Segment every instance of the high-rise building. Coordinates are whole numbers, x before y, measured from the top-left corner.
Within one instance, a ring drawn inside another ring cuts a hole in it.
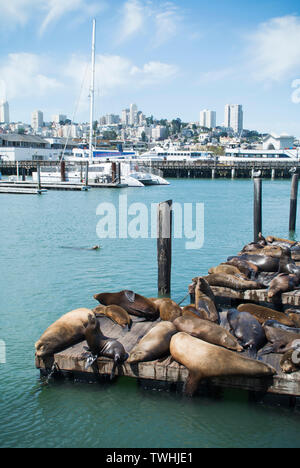
[[[227,128],[231,128],[234,132],[238,134],[242,132],[243,130],[243,106],[238,104],[234,105],[229,105],[229,104],[225,106],[225,117],[224,126]]]
[[[137,104],[131,104],[130,109],[130,116],[129,123],[130,125],[134,125],[137,124],[137,119],[138,109],[136,105]]]
[[[8,124],[10,122],[9,111],[9,105],[7,101],[2,101],[2,102],[0,105],[0,123],[4,123]]]
[[[216,127],[216,111],[204,110],[200,112],[200,125],[201,127],[205,127],[211,129],[212,129]]]
[[[122,112],[122,124],[126,126],[129,124],[130,116],[130,109],[124,109]]]
[[[34,131],[37,131],[43,127],[44,120],[43,119],[43,112],[38,110],[32,113],[32,125],[31,125]]]
[[[61,122],[65,122],[67,120],[67,116],[66,115],[58,114],[59,115],[54,115],[53,117],[53,121],[54,123],[59,124]]]

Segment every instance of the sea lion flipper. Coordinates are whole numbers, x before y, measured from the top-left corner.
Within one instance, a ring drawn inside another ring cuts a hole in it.
[[[184,386],[184,395],[188,397],[193,397],[196,392],[198,388],[199,382],[199,378],[190,372],[186,382]]]
[[[135,298],[136,296],[134,292],[132,291],[127,290],[125,291],[124,292],[124,293],[129,302],[133,303],[135,302]]]

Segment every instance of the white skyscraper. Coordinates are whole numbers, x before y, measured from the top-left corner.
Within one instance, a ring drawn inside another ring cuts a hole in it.
[[[43,119],[43,112],[37,110],[32,113],[32,126],[33,130],[37,131],[43,127],[44,120]]]
[[[232,128],[235,133],[241,133],[243,130],[243,109],[242,105],[229,105],[229,104],[225,106],[225,119],[224,126],[227,128]]]
[[[138,109],[136,105],[137,104],[131,104],[130,109],[130,122],[129,120],[130,125],[135,125],[137,123],[137,119]]]
[[[200,125],[201,127],[205,127],[211,129],[212,129],[216,127],[216,111],[204,110],[200,112]]]
[[[127,126],[129,123],[130,110],[128,109],[124,109],[122,112],[122,124]]]
[[[2,101],[2,102],[0,105],[0,123],[4,123],[8,124],[10,122],[9,113],[9,105],[7,101]]]

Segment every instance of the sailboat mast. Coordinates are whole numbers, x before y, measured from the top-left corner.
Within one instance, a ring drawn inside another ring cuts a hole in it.
[[[91,78],[90,99],[90,131],[89,152],[89,158],[91,164],[93,160],[93,134],[94,112],[94,104],[95,82],[95,50],[96,28],[96,19],[94,19],[93,22],[93,26],[92,47],[92,69]]]

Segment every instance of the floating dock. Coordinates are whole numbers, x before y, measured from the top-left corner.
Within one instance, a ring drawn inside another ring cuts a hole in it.
[[[41,195],[48,192],[47,191],[46,189],[23,188],[25,187],[4,187],[0,186],[0,194],[12,194],[31,195]]]
[[[87,191],[91,187],[81,184],[57,183],[44,183],[41,185],[41,189],[36,188],[39,186],[35,183],[29,182],[10,182],[2,181],[0,184],[0,189],[7,190],[9,189],[14,190],[20,190],[15,193],[20,193],[21,190],[50,190],[73,191]]]
[[[300,396],[300,372],[289,375],[282,373],[280,366],[281,355],[271,354],[262,358],[262,362],[271,365],[277,370],[278,374],[271,378],[264,379],[258,378],[236,377],[216,378],[203,382],[200,387],[207,385],[222,388],[236,388],[265,395],[272,394],[295,398]],[[36,358],[36,367],[40,370],[42,375],[49,374],[49,370],[55,362],[59,370],[59,375],[68,378],[73,378],[80,381],[96,382],[101,377],[110,375],[113,367],[113,361],[105,358],[99,358],[96,364],[86,372],[85,367],[85,361],[82,357],[87,342],[83,342],[57,354],[48,363]],[[119,367],[116,373],[117,376],[124,376],[148,382],[150,387],[159,388],[170,388],[181,389],[188,376],[188,369],[168,357],[152,362],[144,362],[136,364],[130,364],[126,363]],[[131,331],[126,333],[109,319],[105,317],[100,319],[101,329],[104,335],[116,339],[122,343],[129,354],[133,348],[158,322],[142,322],[134,323]],[[247,356],[247,352],[242,355]]]

